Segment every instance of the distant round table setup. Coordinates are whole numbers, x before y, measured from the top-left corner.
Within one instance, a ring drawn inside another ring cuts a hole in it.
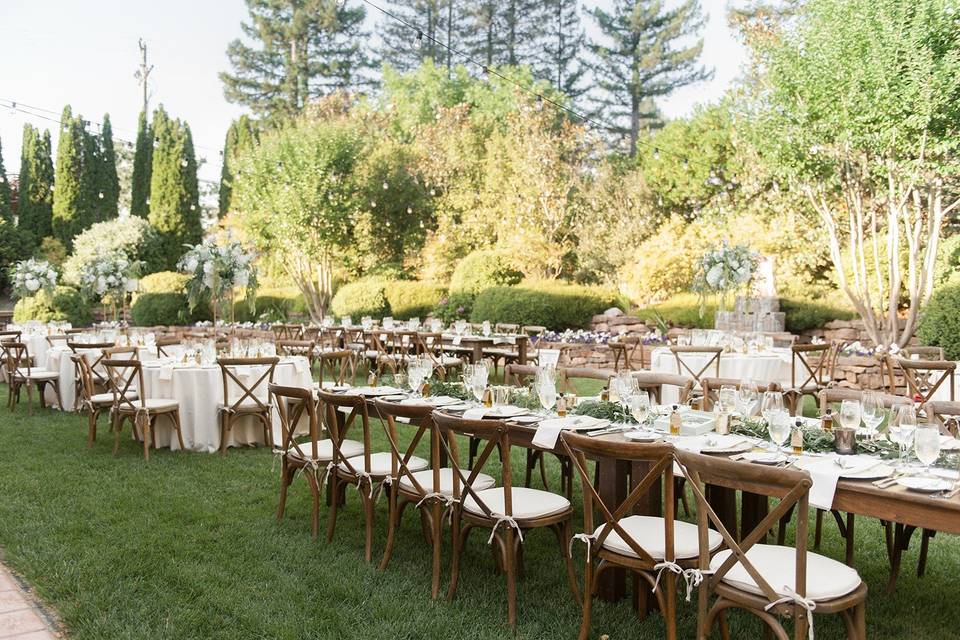
[[[733,351],[720,354],[719,377],[740,380],[773,381],[784,387],[791,386],[791,351],[787,349],[774,348],[761,351],[745,353]],[[683,370],[679,371],[675,355],[669,348],[661,347],[652,350],[650,371],[690,376],[690,372]],[[680,356],[686,364],[696,372],[706,365],[714,357],[714,353],[684,353]],[[676,388],[666,387],[663,391],[664,396],[662,400],[666,405],[678,402],[678,392]],[[715,365],[711,364],[702,376],[716,378]]]

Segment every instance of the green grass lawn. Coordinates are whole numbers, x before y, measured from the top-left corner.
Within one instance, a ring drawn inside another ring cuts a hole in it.
[[[14,413],[0,408],[0,544],[8,564],[36,585],[40,595],[57,609],[71,638],[375,638],[498,639],[508,636],[503,578],[492,573],[492,558],[483,533],[471,536],[456,601],[430,601],[429,551],[421,536],[418,518],[408,509],[390,568],[383,573],[363,562],[362,522],[355,493],[350,489],[333,544],[310,539],[308,490],[302,480],[293,486],[285,520],[276,522],[277,475],[269,449],[232,449],[227,456],[160,450],[145,464],[138,444],[126,438],[116,459],[105,426],[94,448],[86,449],[86,418],[52,411],[35,411],[31,419],[22,404]],[[960,542],[943,534],[933,540],[927,576],[919,581],[914,574],[918,543],[907,553],[898,590],[892,597],[883,593],[888,568],[879,525],[863,518],[858,524],[857,565],[870,588],[868,622],[871,638],[954,638],[960,616],[956,572],[960,562]],[[581,614],[569,595],[555,538],[547,531],[529,534],[525,542],[526,579],[519,585],[517,638],[575,638]],[[613,640],[662,638],[664,629],[657,615],[639,622],[627,601],[595,607],[593,637],[606,632]],[[759,622],[735,613],[731,618],[735,638],[760,638]],[[817,617],[816,636],[819,640],[843,637],[839,617]],[[695,607],[680,600],[680,638],[694,637]],[[838,559],[842,554],[840,537],[830,523],[823,552]],[[379,501],[375,556],[383,550],[386,500]],[[578,570],[585,550],[575,547]],[[377,436],[378,449],[386,450],[384,438]]]

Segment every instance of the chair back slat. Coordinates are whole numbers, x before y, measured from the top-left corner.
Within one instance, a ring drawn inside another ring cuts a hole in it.
[[[929,401],[923,404],[923,409],[929,422],[939,425],[942,432],[946,435],[950,435],[954,437],[960,437],[960,406],[960,402],[954,401]]]
[[[485,516],[495,518],[495,513],[477,493],[473,487],[482,470],[494,451],[499,450],[501,454],[502,474],[502,484],[504,501],[504,516],[513,517],[512,498],[512,477],[510,465],[510,449],[509,426],[502,420],[472,420],[435,410],[432,414],[432,418],[441,436],[440,441],[448,456],[453,473],[453,498],[463,504],[463,496],[470,496]],[[485,445],[466,474],[460,458],[456,435],[480,439]]]
[[[739,391],[742,385],[748,381],[734,378],[716,378],[706,377],[701,380],[701,386],[704,396],[704,411],[712,411],[714,405],[718,399],[719,390],[724,386],[733,386]],[[757,390],[760,395],[768,391],[781,391],[780,385],[776,382],[769,382],[765,383],[757,383]]]
[[[349,349],[338,349],[334,350],[321,352],[319,359],[319,379],[321,384],[327,380],[327,371],[330,375],[329,380],[337,385],[344,385],[349,370],[352,380],[356,376],[356,368],[355,355],[353,351]]]
[[[693,389],[695,381],[691,377],[679,374],[674,374],[644,371],[637,371],[630,374],[638,381],[638,387],[647,391],[652,394],[658,404],[662,404],[663,387],[676,387],[678,394],[678,401],[682,404],[686,403]]]
[[[561,367],[557,370],[561,377],[561,381],[565,386],[560,388],[573,393],[579,393],[574,384],[572,379],[586,379],[603,381],[609,384],[609,380],[617,375],[616,371],[612,369],[586,368],[577,367]]]
[[[134,359],[121,360],[117,359],[103,359],[99,361],[106,370],[108,385],[113,395],[114,407],[123,408],[135,411],[146,407],[146,395],[141,361]],[[136,399],[132,398],[132,391],[137,391]]]
[[[391,476],[394,482],[398,482],[405,477],[422,497],[432,492],[440,493],[440,481],[439,466],[436,462],[439,458],[439,435],[431,417],[432,409],[429,405],[402,405],[377,398],[374,403],[377,415],[382,421],[390,448],[391,458]],[[408,466],[418,446],[425,435],[429,435],[433,471],[432,486],[425,489]],[[398,436],[398,424],[416,430],[405,449],[400,447]],[[398,416],[409,420],[409,425],[398,421]]]
[[[791,345],[791,387],[795,389],[802,389],[812,386],[819,388],[825,386],[833,377],[832,362],[833,350],[838,347],[832,343]]]
[[[287,456],[293,449],[301,458],[315,460],[319,457],[318,453],[319,423],[316,403],[310,390],[297,387],[292,387],[276,384],[271,381],[267,385],[271,404],[276,406],[281,428],[282,452]],[[296,440],[297,431],[304,412],[306,412],[309,420],[309,428],[310,448],[309,457],[303,448],[303,444]]]
[[[276,366],[279,362],[279,357],[264,357],[262,358],[218,358],[216,362],[220,368],[223,385],[223,399],[228,411],[237,412],[246,401],[253,401],[259,411],[270,411],[269,398],[266,402],[257,394],[262,388],[268,392],[262,395],[269,395],[269,386],[273,381]],[[241,375],[241,370],[255,367],[261,369],[258,376],[252,385],[243,380],[246,376]],[[235,400],[231,400],[231,383],[239,388],[240,396]]]
[[[683,375],[690,374],[698,385],[701,379],[709,368],[713,367],[714,371],[714,377],[720,377],[720,362],[723,351],[723,347],[715,346],[684,346],[670,345],[670,350],[673,354],[675,358],[677,366],[677,375]],[[690,355],[699,356],[706,355],[710,356],[704,364],[696,371],[692,368],[690,364],[683,356]]]
[[[318,401],[325,407],[321,414],[327,429],[332,435],[331,439],[333,448],[333,465],[342,463],[347,470],[354,475],[369,474],[371,470],[371,439],[368,406],[366,401],[361,395],[332,393],[320,388],[317,392]],[[362,440],[364,448],[363,459],[364,469],[359,469],[342,453],[341,444],[347,437],[359,417],[362,434]],[[344,410],[350,411],[342,422],[342,427],[338,414]]]
[[[890,379],[890,389],[895,390],[895,371],[899,371],[903,376],[906,386],[906,393],[911,396],[920,398],[920,402],[926,402],[932,399],[939,389],[945,385],[948,387],[949,400],[953,401],[955,397],[954,375],[956,371],[956,363],[948,360],[916,360],[895,356],[887,356],[886,361]]]

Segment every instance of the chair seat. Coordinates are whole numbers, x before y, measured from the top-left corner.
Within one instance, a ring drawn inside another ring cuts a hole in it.
[[[112,393],[102,393],[93,395],[89,398],[93,404],[112,404],[114,398]],[[131,390],[126,393],[126,397],[132,400],[138,397],[136,390]]]
[[[392,455],[389,451],[370,454],[370,468],[369,473],[374,476],[387,476],[392,474]],[[427,460],[413,455],[406,465],[412,471],[417,471],[428,468],[428,464]],[[348,461],[353,468],[358,471],[364,469],[364,459],[362,455],[358,455],[349,458]],[[350,471],[346,462],[342,462],[337,465],[342,471]]]
[[[329,461],[333,459],[333,447],[331,439],[326,439],[317,441],[317,456],[315,459],[319,461]],[[362,454],[364,450],[363,444],[354,440],[346,439],[341,444],[341,450],[344,456],[350,458]],[[307,441],[298,443],[303,453],[302,454],[293,448],[288,450],[287,455],[296,459],[303,459],[301,460],[313,459],[311,442]]]
[[[454,473],[451,468],[440,468],[440,485],[439,492],[446,496],[453,496],[453,481]],[[433,492],[433,469],[428,469],[411,474],[426,492]],[[479,473],[472,485],[473,491],[481,491],[495,486],[495,480],[489,475]],[[399,480],[399,485],[402,489],[413,492],[418,491],[409,477],[405,475]]]
[[[656,560],[665,559],[664,519],[660,517],[634,515],[618,520],[619,524],[635,542]],[[699,556],[699,541],[697,525],[677,520],[674,523],[674,554],[676,559],[689,559]],[[603,548],[628,556],[639,557],[616,531],[611,531],[602,544]],[[719,547],[722,543],[722,537],[720,533],[711,529],[707,532],[710,551]],[[599,535],[604,525],[600,525],[593,534]]]
[[[179,402],[174,399],[167,399],[153,398],[134,403],[133,406],[124,404],[119,405],[120,412],[133,413],[143,405],[149,411],[157,412],[162,411],[167,411],[179,408]]]
[[[30,368],[29,374],[25,368],[16,372],[14,377],[17,379],[30,380],[48,380],[59,379],[59,372]]]
[[[812,552],[807,552],[807,573],[806,598],[816,601],[825,601],[841,597],[857,589],[862,582],[856,570],[838,561]],[[786,597],[795,586],[796,548],[784,546],[756,544],[747,551],[747,558],[760,574],[779,595]],[[738,563],[722,578],[722,582],[752,594],[764,595],[743,565]],[[731,550],[724,550],[713,557],[710,563],[710,570],[716,570],[729,557]]]
[[[264,407],[253,400],[248,398],[235,407],[236,410],[243,412],[259,412],[264,410]],[[218,411],[232,407],[233,403],[217,403]],[[263,405],[267,405],[267,401],[263,401]]]
[[[517,520],[539,518],[562,512],[570,508],[570,503],[565,497],[546,491],[522,487],[513,487],[511,491],[513,517]],[[505,514],[504,500],[506,491],[502,488],[492,488],[477,492],[479,498],[493,514]],[[486,515],[471,494],[463,500],[463,510],[480,515]]]
[[[463,363],[463,361],[461,358],[452,356],[443,356],[441,359],[442,366],[446,367],[459,365]]]

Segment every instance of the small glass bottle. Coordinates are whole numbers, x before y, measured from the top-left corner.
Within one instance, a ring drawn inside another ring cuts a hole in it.
[[[489,386],[484,389],[481,401],[484,407],[489,408],[493,407],[493,395],[492,390]]]
[[[367,378],[367,385],[371,387],[377,387],[379,381],[375,371],[371,370]]]
[[[421,397],[425,398],[429,397],[431,388],[429,378],[422,383],[420,390]]]
[[[716,423],[715,430],[717,434],[724,435],[729,433],[729,414],[722,409],[717,411],[716,416]]]
[[[833,422],[832,409],[828,407],[825,412],[821,419],[821,427],[823,431],[827,432],[831,432],[833,429]]]
[[[669,420],[670,435],[679,436],[681,431],[682,419],[679,410],[679,405],[673,404]]]
[[[566,400],[563,396],[559,396],[557,400],[556,407],[556,412],[559,417],[564,417],[567,415],[567,411]]]
[[[610,394],[608,388],[605,386],[601,391],[600,396],[600,400],[604,402],[606,402],[610,401]]]
[[[799,455],[803,453],[803,446],[804,442],[802,426],[802,422],[799,418],[795,421],[795,425],[791,435],[791,446],[794,454]]]

